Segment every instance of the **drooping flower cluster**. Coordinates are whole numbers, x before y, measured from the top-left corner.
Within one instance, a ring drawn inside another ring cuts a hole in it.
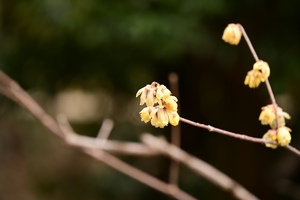
[[[262,125],[270,125],[271,128],[276,128],[277,124],[276,115],[275,116],[274,106],[271,104],[268,105],[263,107],[262,106],[262,111],[259,117],[260,122],[261,120]],[[278,127],[286,126],[285,125],[285,119],[291,119],[290,115],[288,113],[284,112],[283,112],[282,108],[281,108],[277,106],[278,123],[279,121]]]
[[[228,24],[228,25],[225,29],[223,33],[222,39],[226,42],[232,45],[238,45],[240,41],[242,34],[240,27],[238,24],[236,24],[230,23],[232,24]]]
[[[285,126],[285,119],[289,119],[291,118],[289,114],[285,112],[281,108],[277,106],[276,108],[277,112],[278,120],[277,122],[274,106],[272,104],[262,107],[262,111],[259,117],[260,122],[261,121],[262,125],[269,125],[273,129],[268,130],[268,132],[264,134],[263,139],[270,141],[273,141],[278,143],[279,145],[284,146],[289,144],[291,140],[291,129]],[[277,145],[271,144],[266,144],[267,147],[273,148],[277,148]]]
[[[291,140],[291,135],[290,133],[291,131],[292,130],[287,127],[283,126],[284,127],[281,127],[276,130],[277,129],[272,129],[268,130],[268,132],[264,134],[263,139],[268,140],[266,141],[277,142],[279,145],[284,146],[285,146],[289,144]],[[266,146],[274,149],[278,147],[277,146],[276,144],[266,143]]]
[[[147,107],[143,108],[140,112],[141,121],[143,121],[146,123],[150,121],[153,126],[162,128],[168,125],[169,123],[175,126],[179,124],[179,116],[177,112],[177,99],[175,96],[171,96],[170,90],[166,87],[156,82],[152,82],[151,86],[149,84],[142,88],[137,92],[136,97],[140,96],[140,105],[146,104]]]
[[[253,65],[253,69],[247,73],[247,75],[244,82],[245,85],[249,85],[250,88],[255,88],[259,86],[261,82],[265,82],[268,78],[270,75],[270,69],[268,63],[261,60],[259,60]]]

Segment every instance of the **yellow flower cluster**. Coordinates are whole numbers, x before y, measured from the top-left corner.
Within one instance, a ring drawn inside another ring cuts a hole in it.
[[[151,86],[149,84],[142,88],[137,92],[136,97],[140,96],[140,105],[146,104],[147,107],[143,108],[140,112],[141,121],[143,121],[146,123],[150,121],[153,126],[162,128],[168,125],[169,123],[175,126],[179,124],[179,116],[177,112],[177,99],[175,96],[171,96],[170,90],[163,85],[156,82],[152,82]]]
[[[265,82],[268,78],[270,75],[270,69],[268,63],[261,60],[259,60],[253,65],[253,69],[250,71],[248,73],[245,79],[244,83],[245,85],[249,85],[250,88],[255,88],[259,86],[261,82]]]
[[[238,45],[240,41],[242,34],[242,32],[239,25],[237,24],[230,23],[232,24],[228,24],[228,25],[225,29],[223,33],[222,39],[226,42],[232,45]]]
[[[278,123],[280,124],[277,124],[276,116],[274,106],[272,104],[262,107],[262,111],[259,117],[260,122],[261,121],[262,125],[270,125],[271,129],[266,133],[264,134],[263,139],[270,141],[277,142],[279,145],[284,146],[289,144],[291,140],[291,129],[285,126],[285,119],[289,119],[291,118],[289,114],[285,112],[281,108],[277,106],[276,111],[277,109]],[[266,144],[267,147],[273,148],[277,148],[277,145],[271,144]]]

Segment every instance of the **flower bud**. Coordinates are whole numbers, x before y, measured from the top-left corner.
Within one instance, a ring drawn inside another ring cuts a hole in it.
[[[228,25],[225,29],[223,33],[222,39],[226,42],[232,45],[238,45],[240,41],[242,34],[242,32],[239,25],[237,24],[230,23],[232,24],[228,24]]]
[[[253,65],[253,69],[247,73],[247,75],[244,82],[245,85],[249,85],[250,88],[257,88],[260,84],[261,82],[265,82],[268,78],[270,75],[270,69],[268,63],[261,60],[259,60]]]

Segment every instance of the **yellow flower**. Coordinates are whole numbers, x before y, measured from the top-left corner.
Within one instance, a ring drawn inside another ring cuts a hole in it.
[[[269,125],[267,124],[271,125],[276,119],[276,118],[273,105],[268,105],[263,107],[262,106],[262,111],[259,117],[260,122],[261,120],[262,125]]]
[[[167,87],[163,85],[159,85],[157,88],[157,92],[156,95],[157,99],[161,99],[165,96],[170,96],[171,94],[170,90],[168,89],[167,88]]]
[[[270,69],[268,63],[261,60],[257,61],[253,66],[253,70],[255,70],[259,72],[258,75],[261,81],[264,82],[265,82],[265,81],[270,75]]]
[[[164,105],[168,110],[175,111],[177,112],[178,103],[177,105],[176,101],[177,103],[177,98],[174,96],[168,96],[164,98],[163,99],[162,101]]]
[[[177,112],[171,111],[169,110],[167,111],[170,124],[174,126],[177,126],[179,122],[180,118]]]
[[[142,109],[140,112],[141,121],[143,121],[146,123],[150,121],[153,126],[162,128],[168,125],[169,123],[175,126],[178,125],[180,117],[177,112],[178,105],[177,103],[177,99],[175,96],[171,96],[171,91],[165,86],[154,82],[150,85],[147,85],[141,89],[137,92],[136,97],[141,95],[140,100],[140,105],[146,104],[147,107]]]
[[[290,133],[291,131],[292,130],[287,127],[283,126],[283,127],[278,128],[277,133],[277,139],[278,143],[282,146],[285,146],[289,144],[291,140],[291,135]]]
[[[248,72],[244,82],[245,85],[249,85],[250,88],[254,88],[258,87],[261,82],[261,81],[258,77],[258,72],[254,70],[252,70]]]
[[[232,24],[228,24],[228,25],[225,29],[223,33],[222,39],[226,42],[232,45],[238,45],[240,41],[242,34],[242,32],[239,25],[237,24],[230,23]]]
[[[159,128],[157,127],[163,128],[163,127],[168,125],[168,115],[165,109],[163,108],[158,108],[152,112],[151,115],[151,124],[157,128]]]
[[[260,122],[261,120],[262,125],[269,125],[273,128],[276,128],[277,123],[276,118],[274,107],[272,104],[269,104],[269,105],[262,107],[262,111],[259,117]],[[279,123],[278,127],[284,126],[285,124],[285,119],[289,119],[291,118],[289,114],[283,111],[282,108],[281,108],[277,106],[277,116],[278,114]]]
[[[245,85],[249,85],[250,88],[255,88],[259,86],[261,82],[265,82],[268,78],[270,75],[270,69],[268,63],[261,60],[259,60],[253,65],[253,69],[247,73],[247,75],[244,82]]]
[[[276,142],[277,138],[276,132],[278,131],[272,129],[270,130],[268,130],[268,132],[264,134],[263,138],[264,140]],[[272,144],[268,143],[265,144],[266,146],[267,147],[275,149],[277,148],[277,145]]]
[[[146,103],[146,105],[151,107],[152,106],[156,103],[156,84],[153,82],[150,86],[149,84],[142,88],[136,93],[136,97],[139,97],[137,96],[141,95],[140,100],[140,105],[144,105],[142,104]]]
[[[144,121],[146,123],[150,121],[151,119],[151,117],[150,116],[154,109],[155,111],[155,108],[151,107],[146,107],[144,108],[140,111],[141,122],[142,121]]]

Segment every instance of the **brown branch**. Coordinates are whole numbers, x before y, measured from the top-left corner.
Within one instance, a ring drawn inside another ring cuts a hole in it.
[[[98,133],[97,138],[106,139],[108,138],[113,128],[114,124],[114,122],[110,119],[104,119],[102,123],[101,127]]]
[[[158,179],[139,170],[127,164],[110,154],[103,151],[99,149],[90,148],[81,146],[82,151],[96,159],[135,179],[147,185],[152,188],[157,190],[163,193],[171,196],[179,200],[196,200],[196,199],[178,188],[171,185],[163,182]],[[70,136],[65,136],[69,133],[63,130],[54,119],[43,110],[29,94],[25,91],[14,81],[3,72],[0,69],[0,83],[3,86],[1,92],[9,98],[15,101],[24,107],[32,114],[48,129],[55,134],[61,138],[68,144],[67,138]]]
[[[62,138],[64,137],[63,133],[59,126],[54,119],[45,112],[28,93],[23,90],[17,83],[0,70],[0,82],[2,85],[5,92],[1,90],[2,94],[13,100],[24,107],[30,112],[47,128],[51,131],[58,136]]]
[[[279,119],[278,115],[277,106],[276,100],[273,92],[269,81],[270,80],[266,79],[265,83],[273,106],[276,118],[276,126],[278,129],[279,125]],[[243,34],[244,38],[245,39],[248,46],[256,62],[260,60],[259,59],[255,50],[245,30],[241,24],[238,24]]]
[[[221,172],[207,163],[201,160],[190,155],[174,145],[168,143],[164,140],[151,135],[152,134],[143,134],[141,137],[142,142],[148,145],[153,148],[155,148],[159,150],[166,155],[180,162],[196,172],[211,182],[223,189],[231,193],[235,198],[243,200],[257,200],[258,198],[256,197],[239,184],[226,175]]]
[[[161,153],[160,152],[154,149],[150,148],[149,147],[139,143],[129,142],[123,142],[104,139],[94,138],[77,134],[73,132],[64,132],[67,133],[66,138],[65,138],[67,143],[73,146],[75,146],[83,148],[95,149],[108,151],[114,153],[124,154],[138,156],[151,156],[158,155]]]
[[[195,200],[197,199],[184,192],[178,188],[171,185],[167,184],[152,176],[151,176],[140,170],[131,166],[117,158],[109,154],[104,151],[101,151],[93,149],[84,149],[83,151],[96,159],[125,174],[143,183],[148,186],[153,188],[167,195],[169,195],[177,199],[186,200]]]
[[[277,142],[264,140],[265,139],[257,138],[253,137],[242,134],[232,132],[228,131],[213,127],[213,126],[203,124],[196,122],[180,117],[180,121],[200,128],[206,129],[211,132],[215,132],[218,133],[231,137],[239,139],[256,143],[265,144],[273,144],[279,146],[280,146]],[[283,146],[287,149],[297,155],[300,156],[300,151],[290,145],[286,145],[288,146]]]

